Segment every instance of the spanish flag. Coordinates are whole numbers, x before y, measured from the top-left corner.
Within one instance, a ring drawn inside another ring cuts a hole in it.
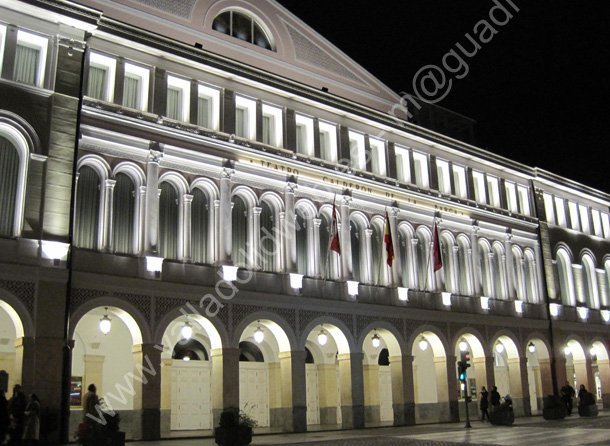
[[[388,214],[386,210],[386,220],[384,240],[386,246],[387,260],[388,267],[392,267],[393,261],[395,257],[392,238],[390,224]]]

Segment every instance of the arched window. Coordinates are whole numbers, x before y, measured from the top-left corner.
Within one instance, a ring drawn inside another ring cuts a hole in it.
[[[299,274],[308,275],[308,226],[309,224],[306,213],[299,209],[296,209],[295,214],[296,214],[295,225],[296,243],[297,265],[297,271]]]
[[[528,248],[525,253],[525,263],[524,267],[525,282],[527,294],[526,300],[530,303],[537,303],[539,299],[538,298],[538,283],[536,265],[534,253]]]
[[[556,258],[557,260],[557,267],[559,278],[559,283],[561,298],[563,305],[574,306],[576,305],[576,301],[574,289],[574,284],[572,264],[571,258],[568,252],[565,249],[561,248],[557,250]]]
[[[80,248],[91,249],[98,249],[100,198],[100,178],[95,169],[87,165],[80,167],[78,178],[76,198],[75,211],[74,245]]]
[[[0,136],[0,210],[0,236],[4,236],[11,237],[15,235],[15,216],[17,205],[17,195],[19,184],[20,162],[18,149],[10,141],[2,136]]]
[[[412,252],[412,240],[413,238],[411,230],[407,230],[404,226],[399,226],[399,253],[401,260],[401,266],[402,286],[406,288],[415,288],[417,284],[416,276],[413,273],[415,265],[414,264]]]
[[[456,292],[453,290],[452,271],[454,266],[452,263],[452,257],[451,255],[453,246],[449,238],[444,236],[444,234],[439,237],[441,256],[443,267],[439,273],[437,277],[441,283],[436,283],[440,288],[450,292]]]
[[[254,18],[242,12],[233,10],[229,10],[218,15],[214,20],[212,26],[214,30],[268,50],[275,50],[268,32],[262,24]]]
[[[351,254],[352,276],[353,280],[360,282],[361,280],[361,247],[363,235],[360,230],[359,226],[355,221],[350,221],[350,232]]]
[[[525,268],[525,261],[523,257],[523,254],[520,248],[516,246],[512,246],[512,267],[513,287],[512,294],[519,300],[525,300],[527,293],[526,289]]]
[[[601,295],[601,305],[606,309],[610,304],[609,293],[610,295],[610,260],[606,260],[604,263],[605,279],[605,287],[603,287]]]
[[[170,183],[166,181],[161,183],[161,192],[159,206],[159,254],[166,259],[178,259],[179,217],[179,205],[178,194],[175,187]]]
[[[487,297],[495,297],[493,286],[493,275],[490,257],[494,255],[490,251],[490,245],[484,240],[479,240],[479,257],[478,261],[480,270],[481,290],[482,294]]]
[[[495,297],[501,299],[506,299],[507,295],[507,289],[506,282],[507,284],[506,271],[506,258],[504,248],[502,244],[498,242],[495,242],[492,247],[493,257],[492,261],[493,269],[493,274]]]
[[[135,187],[131,178],[126,173],[118,173],[115,178],[116,182],[114,187],[113,206],[113,210],[112,239],[114,251],[118,253],[130,254],[134,254],[134,229],[135,207]]]
[[[208,263],[207,255],[208,249],[208,242],[209,208],[208,199],[205,192],[199,188],[194,188],[192,193],[193,197],[191,205],[191,253],[192,261],[196,263]]]
[[[372,280],[375,285],[385,285],[387,282],[387,264],[385,260],[385,245],[384,241],[385,231],[385,226],[382,226],[379,222],[373,223],[371,225],[373,230],[371,243],[372,247],[372,258],[373,262],[372,269]]]
[[[232,258],[234,265],[242,267],[248,267],[248,262],[247,242],[248,238],[248,208],[244,199],[237,195],[233,196],[232,221]]]
[[[435,278],[433,272],[433,259],[431,259],[431,234],[428,228],[423,227],[419,227],[416,232],[416,236],[418,240],[417,247],[417,255],[418,285],[420,290],[433,290],[435,286]]]
[[[583,277],[583,288],[585,300],[588,307],[592,309],[599,309],[599,295],[597,279],[597,274],[593,258],[590,255],[586,254],[582,257]]]
[[[458,249],[458,274],[459,282],[458,286],[461,295],[473,295],[473,280],[471,264],[471,258],[472,252],[468,238],[462,235],[458,237],[457,241]]]

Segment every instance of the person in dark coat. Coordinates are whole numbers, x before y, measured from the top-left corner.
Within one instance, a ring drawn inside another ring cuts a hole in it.
[[[10,445],[21,445],[24,426],[25,412],[27,401],[26,397],[20,385],[16,384],[13,389],[13,395],[8,403],[8,409],[11,420],[11,426],[9,430],[10,438]]]
[[[566,407],[567,415],[571,415],[572,410],[573,406],[573,397],[575,396],[575,392],[574,388],[570,386],[569,381],[566,381],[564,386],[561,389],[561,393],[563,402],[565,407]]]
[[[4,444],[7,435],[9,430],[10,420],[8,409],[8,402],[5,396],[5,391],[0,388],[0,444]]]
[[[499,406],[501,401],[501,397],[497,389],[497,386],[492,386],[492,389],[490,393],[490,403],[492,407],[492,410],[495,406]]]
[[[484,386],[481,388],[479,405],[482,415],[482,421],[485,421],[486,416],[487,417],[487,421],[489,421],[489,415],[488,411],[489,401],[488,402],[489,393]]]
[[[35,446],[38,444],[40,428],[40,411],[41,413],[40,401],[36,394],[32,393],[29,398],[29,402],[26,408],[25,413],[24,431],[23,435],[24,445]]]

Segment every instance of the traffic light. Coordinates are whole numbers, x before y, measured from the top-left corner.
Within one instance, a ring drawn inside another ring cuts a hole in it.
[[[461,352],[461,359],[458,363],[458,377],[460,381],[465,383],[466,382],[467,374],[467,369],[472,365],[469,363],[470,359],[469,352]]]

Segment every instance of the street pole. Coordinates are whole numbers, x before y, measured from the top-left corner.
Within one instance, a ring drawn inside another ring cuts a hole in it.
[[[465,405],[466,421],[465,428],[470,428],[472,427],[470,423],[468,405],[469,400],[468,393],[468,387],[465,380],[464,385],[464,395]]]

